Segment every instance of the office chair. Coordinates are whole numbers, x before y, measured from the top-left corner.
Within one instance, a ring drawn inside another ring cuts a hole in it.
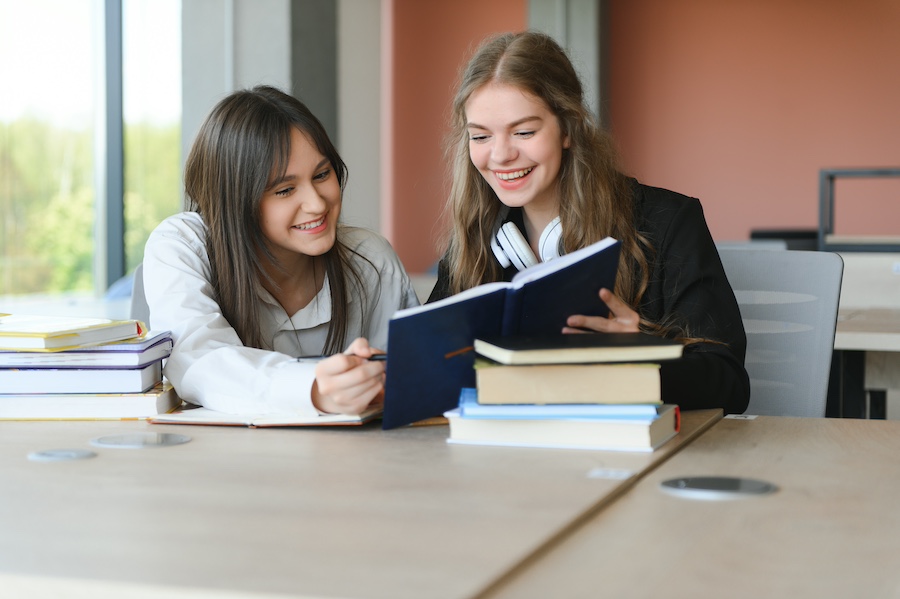
[[[827,252],[787,250],[719,249],[719,253],[727,276],[737,298],[747,337],[747,351],[745,365],[750,378],[751,394],[747,414],[791,416],[824,417],[844,262],[838,254]]]
[[[145,297],[142,270],[142,263],[139,263],[135,269],[133,276],[132,293],[130,307],[130,318],[139,320],[149,327],[151,326],[149,320],[149,308]]]

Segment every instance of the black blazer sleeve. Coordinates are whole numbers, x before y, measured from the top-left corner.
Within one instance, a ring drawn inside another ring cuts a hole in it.
[[[438,276],[435,284],[426,302],[429,303],[443,299],[452,295],[449,286],[448,271],[446,263],[446,257],[444,257],[439,261],[438,268]]]
[[[739,309],[705,220],[699,200],[662,189],[644,186],[634,182],[635,205],[640,231],[649,238],[656,252],[651,258],[649,286],[639,308],[644,318],[663,325],[674,325],[673,331],[681,329],[690,337],[705,339],[710,341],[687,346],[684,358],[663,365],[661,372],[663,399],[669,403],[677,403],[682,409],[721,408],[727,413],[743,413],[749,401],[749,381],[744,365],[746,339]]]

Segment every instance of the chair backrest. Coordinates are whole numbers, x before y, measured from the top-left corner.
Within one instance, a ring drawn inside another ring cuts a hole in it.
[[[824,417],[844,262],[839,255],[829,252],[784,250],[720,249],[719,253],[727,276],[737,298],[747,336],[747,353],[745,363],[750,379],[751,393],[747,414]]]
[[[149,320],[149,308],[145,297],[142,270],[142,263],[139,263],[135,269],[133,276],[132,293],[130,307],[130,318],[141,321],[149,327],[151,326]]]

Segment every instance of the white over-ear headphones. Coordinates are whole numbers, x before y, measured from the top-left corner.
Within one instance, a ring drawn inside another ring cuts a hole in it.
[[[538,261],[525,238],[514,223],[510,221],[504,222],[509,210],[505,205],[499,214],[491,239],[491,248],[496,258],[504,269],[512,265],[518,270],[522,270],[539,262]],[[560,217],[556,217],[546,226],[539,239],[538,248],[541,260],[545,262],[561,256],[559,247],[561,235]]]

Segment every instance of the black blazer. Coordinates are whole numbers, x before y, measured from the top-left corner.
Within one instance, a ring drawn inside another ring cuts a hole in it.
[[[746,340],[739,309],[706,223],[699,200],[664,189],[645,186],[632,179],[636,226],[656,251],[650,258],[650,284],[641,301],[639,312],[644,319],[661,324],[681,326],[690,337],[710,340],[688,346],[682,359],[664,364],[661,371],[663,401],[676,404],[683,409],[722,408],[727,413],[742,413],[748,405],[750,389],[748,376],[743,366],[746,350]],[[428,300],[435,301],[450,295],[445,260],[439,264],[437,283]],[[512,266],[504,271],[505,280],[510,280],[517,271]],[[511,210],[511,220],[521,220],[521,215]]]

